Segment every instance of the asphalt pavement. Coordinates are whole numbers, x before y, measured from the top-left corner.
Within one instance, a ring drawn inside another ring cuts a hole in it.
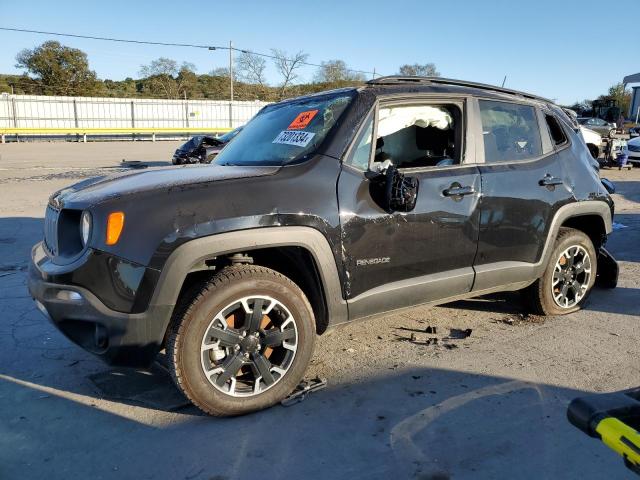
[[[27,293],[25,271],[30,247],[40,239],[46,198],[57,189],[88,177],[122,170],[121,159],[149,161],[152,169],[166,164],[177,142],[58,143],[0,144],[0,479],[136,478],[201,480],[305,478],[356,479],[416,478],[421,479],[535,478],[570,479],[635,478],[612,451],[577,430],[566,421],[566,408],[571,399],[584,393],[613,391],[640,385],[638,352],[640,309],[640,169],[602,172],[617,183],[615,229],[608,246],[621,263],[620,286],[614,290],[595,289],[584,310],[568,316],[549,318],[529,317],[516,293],[502,294],[435,307],[421,307],[340,328],[320,337],[308,376],[320,375],[328,379],[328,387],[289,407],[279,406],[241,418],[208,418],[186,403],[159,365],[149,371],[113,370],[66,339],[42,317]],[[470,337],[459,333],[471,328]]]

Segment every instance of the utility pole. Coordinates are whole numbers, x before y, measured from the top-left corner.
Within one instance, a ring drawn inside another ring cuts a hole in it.
[[[376,69],[374,66],[373,71],[372,79],[375,80],[376,73]]]
[[[233,87],[234,89],[233,80],[233,49],[232,40],[229,43],[229,66],[230,88],[230,92],[229,115],[229,128],[233,128],[233,108],[234,92]]]

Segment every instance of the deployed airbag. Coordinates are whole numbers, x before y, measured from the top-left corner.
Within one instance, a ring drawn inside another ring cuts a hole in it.
[[[377,133],[378,137],[384,137],[414,125],[420,127],[425,128],[431,126],[442,130],[446,130],[452,127],[453,119],[449,113],[444,109],[438,107],[424,106],[414,106],[412,107],[400,106],[398,107],[381,109],[379,113],[378,131]]]

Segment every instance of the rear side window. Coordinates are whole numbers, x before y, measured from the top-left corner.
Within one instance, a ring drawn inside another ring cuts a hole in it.
[[[479,100],[485,152],[485,162],[490,163],[500,162],[521,161],[535,158],[542,155],[542,145],[540,132],[534,107],[506,102],[483,100]]]
[[[564,144],[568,141],[564,131],[555,117],[546,113],[545,116],[546,122],[548,126],[552,141],[556,146],[560,146]]]

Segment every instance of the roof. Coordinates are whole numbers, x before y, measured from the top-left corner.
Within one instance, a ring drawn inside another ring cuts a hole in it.
[[[498,93],[512,95],[530,99],[538,100],[547,103],[554,103],[553,101],[542,97],[524,92],[486,84],[461,80],[437,77],[401,76],[388,76],[381,77],[368,81],[366,85],[373,86],[429,86],[433,87],[437,86],[442,87],[461,87],[476,90],[488,91]]]
[[[636,73],[636,74],[629,75],[625,77],[624,76],[623,82],[624,84],[635,83],[640,83],[640,73]]]

